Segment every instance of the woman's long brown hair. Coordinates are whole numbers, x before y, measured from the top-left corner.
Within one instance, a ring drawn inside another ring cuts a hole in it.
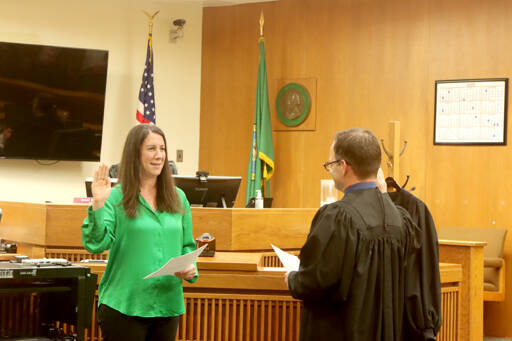
[[[167,153],[167,145],[165,136],[162,130],[155,125],[145,124],[140,124],[132,128],[129,132],[126,139],[121,160],[118,179],[121,184],[123,193],[123,205],[125,212],[128,217],[135,218],[137,215],[139,203],[138,197],[140,192],[142,167],[140,160],[140,150],[143,142],[150,133],[154,133],[162,136],[166,149],[164,165],[160,174],[157,178],[157,188],[156,205],[158,210],[171,213],[182,212],[182,206],[175,188],[175,185],[170,168]]]

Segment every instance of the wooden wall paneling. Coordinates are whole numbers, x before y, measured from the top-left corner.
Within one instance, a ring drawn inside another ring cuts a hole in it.
[[[195,238],[205,232],[211,233],[216,239],[216,250],[234,251],[241,250],[271,250],[270,242],[273,242],[282,248],[287,249],[300,248],[303,244],[310,228],[316,209],[234,209],[202,208],[192,208],[193,226],[193,231]],[[18,225],[12,228],[3,222],[0,225],[3,229],[5,239],[23,242],[19,246],[19,253],[24,253],[31,256],[36,252],[39,259],[47,254],[52,256],[63,255],[74,261],[86,258],[98,258],[83,250],[80,227],[88,207],[84,205],[51,205],[39,207],[36,211],[41,219],[38,224],[31,224],[33,216],[27,215],[27,224],[23,224],[23,219],[20,215]],[[21,212],[29,212],[34,205],[25,203],[4,203],[4,208],[16,207]],[[38,241],[41,245],[28,244],[25,240]],[[104,258],[107,254],[101,254],[100,259]],[[34,240],[33,235],[40,236]]]
[[[72,247],[82,247],[81,238],[81,225],[86,215],[87,205],[67,205],[37,204],[17,202],[0,202],[0,206],[3,210],[3,217],[0,223],[0,238],[27,244],[25,247],[26,252],[32,253],[26,249],[32,246],[45,246],[54,245]]]
[[[320,179],[326,176],[321,166],[327,157],[332,136],[335,131],[355,126],[369,127],[379,136],[388,136],[384,123],[390,120],[400,120],[410,132],[405,135],[417,136],[418,129],[425,129],[424,116],[414,113],[425,110],[418,87],[421,88],[422,78],[414,78],[423,72],[424,45],[413,43],[427,35],[427,26],[417,25],[412,29],[404,30],[393,25],[404,15],[420,22],[424,13],[405,1],[400,1],[396,8],[376,4],[342,2],[335,4],[325,1],[282,1],[273,4],[240,6],[245,10],[211,8],[205,9],[204,29],[207,33],[203,40],[203,56],[209,65],[217,65],[217,70],[203,66],[202,126],[209,130],[206,134],[201,133],[200,168],[217,169],[229,169],[246,176],[256,80],[256,72],[247,72],[247,65],[243,65],[243,70],[236,65],[226,63],[239,48],[233,44],[220,51],[215,46],[219,39],[234,39],[238,31],[248,32],[246,42],[256,38],[252,30],[261,9],[265,11],[265,29],[268,75],[269,79],[312,77],[318,78],[317,115],[317,130],[312,133],[274,132],[276,171],[271,185],[276,207],[318,207]],[[411,155],[418,155],[412,162],[402,162],[405,167],[412,165],[421,172],[423,168],[424,142],[420,139],[410,145]],[[212,151],[224,149],[225,140],[228,130],[231,138],[237,142],[238,151],[233,151],[231,145],[226,147],[229,160],[214,158]],[[247,91],[240,85],[234,92],[218,93],[218,87],[224,83],[223,77],[228,77],[232,83],[248,85],[254,91]],[[209,122],[215,118],[230,122],[228,127],[221,127],[212,134]],[[244,51],[248,61],[254,60],[254,70],[257,63],[257,45]],[[244,119],[240,120],[240,111],[251,112]],[[230,103],[234,109],[227,113],[223,108]],[[237,208],[244,201],[239,194]],[[271,102],[272,116],[276,112]],[[416,178],[415,185],[420,184],[420,178]],[[242,197],[245,186],[245,180],[242,184]],[[402,173],[412,173],[411,168]]]
[[[232,209],[204,208],[191,208],[193,224],[193,234],[195,238],[197,238],[204,233],[209,233],[216,238],[216,250],[232,250]]]
[[[256,79],[258,64],[259,13],[252,19],[252,25],[244,25],[247,9],[242,6],[231,6],[225,8],[234,18],[243,15],[244,19],[224,20],[223,15],[217,15],[208,8],[204,8],[203,12],[211,12],[214,16],[204,19],[203,28],[203,37],[207,37],[203,42],[203,49],[206,49],[202,57],[202,77],[206,80],[215,80],[217,86],[213,87],[204,86],[210,81],[202,82],[202,93],[208,93],[212,96],[201,96],[201,111],[205,117],[200,122],[200,135],[199,166],[200,170],[209,170],[211,175],[231,175],[242,176],[243,180],[237,199],[237,207],[245,207],[245,179],[247,175],[247,168],[250,149],[250,137],[254,115],[254,108],[256,89]],[[232,67],[244,75],[235,77],[224,70]],[[216,143],[209,143],[213,140],[219,141]],[[229,57],[224,54],[229,50]],[[231,94],[226,98],[223,94]],[[233,167],[234,163],[240,166]],[[230,127],[236,127],[233,131]]]
[[[379,138],[388,136],[386,123],[391,120],[401,121],[401,138],[409,141],[407,150],[400,160],[400,184],[411,174],[410,186],[416,186],[415,194],[428,204],[438,225],[493,226],[509,226],[511,221],[510,198],[512,182],[508,181],[508,169],[512,168],[509,147],[459,147],[433,146],[434,81],[438,79],[509,77],[512,52],[509,36],[511,30],[512,2],[499,0],[408,1],[404,0],[376,1],[282,0],[278,2],[221,8],[205,8],[204,15],[200,161],[200,167],[246,177],[250,138],[249,133],[253,115],[257,59],[257,19],[261,10],[265,12],[265,29],[268,73],[269,79],[297,77],[317,77],[317,131],[310,133],[274,133],[276,171],[271,185],[276,207],[319,207],[319,179],[329,177],[320,167],[326,159],[332,135],[337,130],[356,126],[369,127]],[[486,305],[486,321],[494,321],[488,335],[512,337],[512,324],[506,323],[501,317],[512,315],[512,295],[506,295],[505,302]],[[507,268],[506,285],[512,288],[512,243],[508,240],[504,249]],[[237,203],[238,208],[242,205],[245,192],[245,179]],[[230,122],[225,126],[213,126],[212,122]],[[237,62],[241,57],[246,63],[243,68]],[[510,134],[512,125],[509,118],[507,127]],[[226,152],[217,158],[218,150]],[[227,88],[226,83],[239,85]]]
[[[263,211],[250,209],[239,210],[235,209],[233,212],[233,250],[271,250],[270,243],[274,243],[278,247],[286,249],[295,248],[299,248],[303,245],[310,230],[310,225],[315,213],[315,209],[264,209]]]
[[[435,171],[431,172],[437,176],[437,187],[444,188],[444,192],[434,187],[431,194],[432,202],[431,208],[438,225],[474,227],[506,227],[509,235],[506,240],[504,249],[505,267],[505,287],[511,288],[512,284],[511,268],[512,254],[511,236],[512,232],[510,210],[511,203],[509,199],[512,187],[509,181],[500,181],[501,176],[497,175],[501,170],[510,169],[510,158],[499,155],[499,151],[488,147],[464,147],[458,148],[452,147],[451,154],[448,148],[438,148],[433,158],[436,165],[447,170],[446,172]],[[504,321],[503,316],[508,316],[512,314],[512,295],[505,293],[505,301],[497,303],[486,303],[484,311],[485,335],[500,337],[512,337],[512,326]],[[466,160],[466,166],[462,166],[458,163],[450,161],[454,159]],[[499,166],[497,162],[503,162]],[[446,169],[443,165],[449,165]],[[483,173],[485,178],[481,178]]]
[[[47,204],[47,227],[46,246],[84,247],[81,240],[81,227],[84,220],[87,215],[87,208],[89,205],[80,204],[68,205],[61,205]]]
[[[18,246],[17,251],[18,255],[23,255],[27,256],[31,258],[44,258],[45,256],[45,248],[40,246],[36,246],[31,244],[22,243],[22,242],[16,245]]]
[[[512,183],[508,180],[512,162],[510,151],[511,122],[510,117],[510,92],[509,92],[507,129],[508,133],[508,146],[429,146],[426,156],[428,160],[427,179],[429,183],[427,199],[438,225],[451,226],[484,227],[507,227],[509,236],[505,244],[504,255],[506,262],[506,287],[512,287],[512,245],[510,235],[512,233],[510,192],[512,194]],[[491,1],[487,2],[454,0],[447,2],[440,0],[431,1],[430,9],[431,33],[429,54],[428,91],[428,139],[432,140],[434,107],[434,80],[500,77],[511,77],[510,62],[512,55],[512,47],[509,43],[509,33],[512,28],[512,24],[508,19],[512,13],[512,3],[504,1]],[[512,326],[504,316],[512,316],[512,295],[506,293],[504,302],[484,304],[484,335],[500,337],[512,337]]]
[[[309,231],[311,222],[317,209],[265,209],[261,210],[251,209],[192,208],[193,224],[193,230],[196,237],[205,232],[212,234],[216,239],[216,249],[222,251],[261,250],[271,250],[270,242],[283,249],[298,248],[302,246]]]
[[[38,245],[44,245],[46,237],[45,233],[46,215],[46,209],[44,204],[23,203],[15,202],[7,202],[0,202],[0,207],[3,211],[2,219],[0,223],[0,238],[16,242],[23,242],[27,244]]]

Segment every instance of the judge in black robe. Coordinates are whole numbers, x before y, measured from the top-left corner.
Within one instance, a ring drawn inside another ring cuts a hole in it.
[[[414,225],[407,214],[399,208],[395,207],[389,198],[383,195],[375,188],[356,190],[346,193],[343,200],[322,207],[314,218],[309,236],[300,253],[300,267],[298,272],[291,272],[288,278],[289,288],[293,297],[304,301],[304,307],[301,318],[300,340],[337,340],[392,341],[401,339],[404,303],[405,271],[409,249],[414,247]]]
[[[315,216],[307,239],[301,250],[299,270],[287,274],[288,286],[292,296],[303,301],[304,306],[301,317],[300,340],[375,341],[400,341],[402,331],[405,294],[405,272],[408,256],[418,248],[417,236],[418,230],[405,210],[394,205],[390,198],[379,191],[375,181],[380,162],[380,149],[377,139],[367,130],[351,129],[336,134],[331,150],[330,161],[324,165],[334,179],[336,187],[346,193],[342,200],[322,207]],[[364,172],[360,169],[370,169]]]
[[[433,218],[427,206],[418,198],[404,189],[389,193],[393,202],[407,210],[420,231],[420,249],[409,258],[407,265],[405,318],[403,332],[403,341],[412,340],[426,341],[435,340],[442,323],[440,271],[439,273],[439,260],[438,239]]]

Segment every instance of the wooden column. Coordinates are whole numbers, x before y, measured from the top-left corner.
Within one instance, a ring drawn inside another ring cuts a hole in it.
[[[460,340],[477,341],[483,340],[483,268],[483,249],[486,244],[485,242],[459,241],[446,240],[439,240],[439,261],[441,262],[462,264],[462,278],[460,294],[461,302],[460,306],[461,310],[460,321]]]
[[[400,136],[400,121],[389,121],[389,142],[388,146],[392,149],[388,151],[392,154],[391,165],[388,164],[388,175],[394,178],[398,183],[399,181],[400,169],[399,165],[400,153],[401,149]]]

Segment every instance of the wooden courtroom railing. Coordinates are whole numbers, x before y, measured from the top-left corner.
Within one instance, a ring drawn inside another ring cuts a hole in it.
[[[86,259],[95,260],[107,260],[108,256],[108,252],[106,251],[102,253],[98,254],[92,254],[84,249],[63,249],[45,248],[45,258],[63,258],[68,260],[71,262],[79,262]]]
[[[195,293],[186,292],[185,296],[187,312],[181,320],[178,336],[178,340],[232,340],[257,341],[272,340],[293,341],[298,340],[301,308],[301,303],[289,296],[267,295],[221,294]]]
[[[200,276],[195,284],[184,283],[185,299],[187,312],[180,321],[178,340],[243,340],[252,341],[297,340],[300,324],[301,302],[292,298],[289,294],[283,280],[284,269],[262,267],[264,256],[277,258],[269,253],[227,253],[217,252],[215,257],[201,257],[198,261]],[[462,273],[460,265],[452,264],[441,264],[443,324],[437,340],[449,341],[462,340],[459,336],[459,324],[460,284]],[[15,330],[17,334],[26,336],[35,330],[37,314],[37,295],[28,297],[0,297],[0,332]],[[101,333],[97,323],[94,308],[91,327],[86,330],[86,340],[101,341]],[[87,263],[93,273],[103,274],[105,264]],[[74,330],[65,325],[60,325],[67,333]]]
[[[185,284],[184,291],[188,311],[180,325],[180,338],[189,339],[239,340],[236,336],[246,333],[257,340],[264,340],[297,339],[298,318],[300,303],[289,296],[282,279],[283,271],[267,268],[280,266],[272,252],[232,252],[237,251],[270,250],[270,242],[286,250],[300,248],[305,241],[315,209],[212,209],[192,208],[195,237],[206,231],[217,237],[217,249],[231,252],[217,252],[214,258],[202,258],[200,263],[200,279],[193,285]],[[90,256],[82,249],[80,227],[86,213],[87,205],[61,205],[0,202],[4,215],[0,228],[0,237],[18,243],[18,252],[35,258],[46,257],[66,258],[75,262],[85,258],[106,259],[106,254]],[[441,265],[442,295],[444,319],[438,340],[466,340],[464,329],[469,320],[458,316],[464,309],[464,302],[470,302],[464,287],[470,279],[459,265]],[[101,340],[100,333],[94,317],[89,333],[90,340]],[[94,273],[102,274],[105,265],[86,263]],[[15,316],[17,309],[4,302],[2,306]],[[474,259],[470,258],[463,261],[450,261],[449,263],[470,264]],[[279,329],[283,324],[287,326],[286,331]],[[443,252],[441,248],[441,261],[449,262],[442,258]],[[258,325],[259,329],[254,330],[253,325]],[[5,316],[4,311],[0,311],[0,316]],[[467,253],[460,257],[469,257]]]
[[[440,262],[455,263],[460,264],[462,268],[462,279],[460,291],[461,302],[460,306],[461,310],[460,319],[461,329],[461,340],[479,341],[483,340],[483,285],[484,281],[483,272],[484,272],[483,247],[487,244],[483,242],[439,240],[439,252]]]

